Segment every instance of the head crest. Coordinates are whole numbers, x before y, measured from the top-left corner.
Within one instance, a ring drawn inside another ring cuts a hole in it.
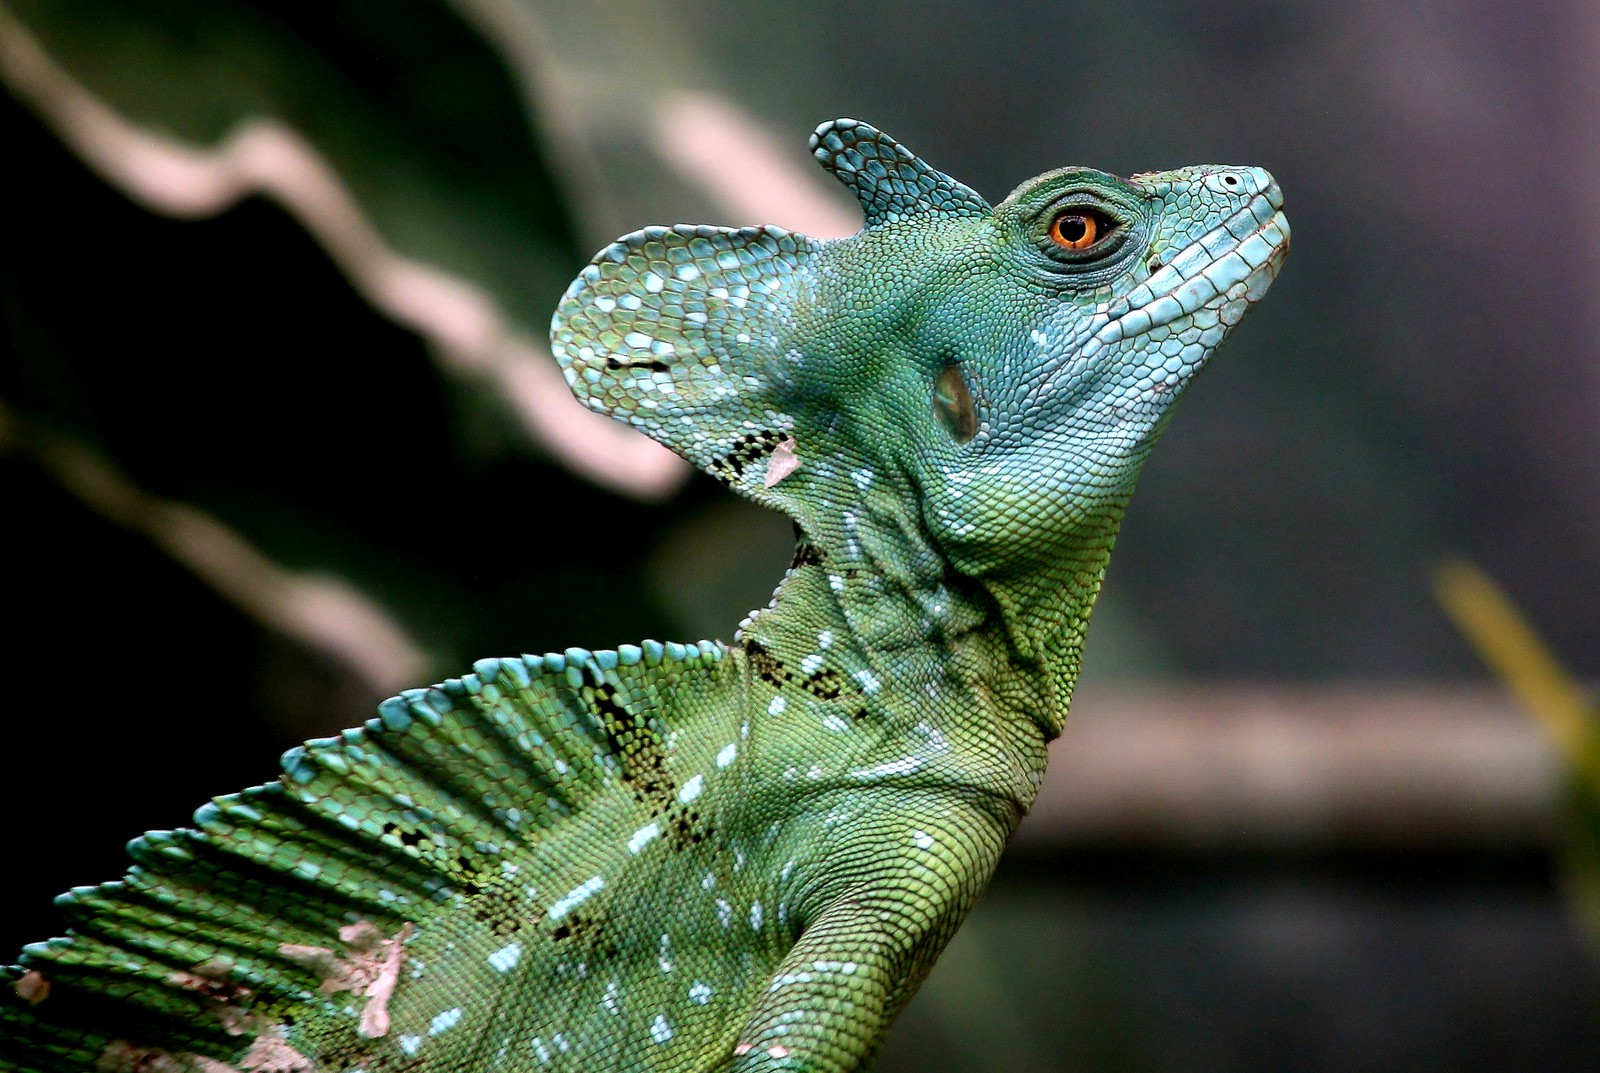
[[[812,311],[796,316],[797,308],[816,300],[818,258],[850,258],[851,239],[827,244],[775,227],[727,228],[681,225],[642,229],[604,248],[572,284],[552,320],[552,345],[570,386],[584,405],[635,426],[758,502],[793,512],[797,490],[823,469],[844,433],[836,415],[816,417],[841,369],[860,362],[862,353],[827,342],[840,321]],[[819,127],[810,144],[817,159],[854,191],[864,207],[867,230],[926,215],[984,216],[992,210],[976,193],[923,163],[889,137],[867,124],[843,118]]]
[[[959,216],[981,216],[990,212],[990,205],[973,190],[927,165],[892,138],[872,126],[853,119],[841,118],[820,125],[811,136],[810,145],[814,157],[853,192],[861,204],[869,228],[923,213],[936,212]]]

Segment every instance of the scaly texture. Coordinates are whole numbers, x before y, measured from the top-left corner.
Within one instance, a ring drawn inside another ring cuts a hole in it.
[[[367,726],[289,752],[279,781],[205,805],[191,830],[146,834],[123,881],[64,894],[70,936],[29,947],[0,990],[0,1065],[26,1073],[423,1073],[861,1068],[980,892],[1042,779],[1046,743],[1062,729],[1088,618],[1135,475],[1180,392],[1276,274],[1289,245],[1278,187],[1260,168],[1207,166],[1123,179],[1082,168],[1031,179],[996,208],[869,126],[842,119],[817,129],[813,154],[861,199],[867,227],[853,238],[824,243],[772,228],[649,227],[605,248],[567,291],[551,327],[556,353],[579,399],[647,432],[743,494],[795,518],[801,544],[770,606],[743,622],[732,643],[656,644],[479,662],[471,674],[388,701]]]

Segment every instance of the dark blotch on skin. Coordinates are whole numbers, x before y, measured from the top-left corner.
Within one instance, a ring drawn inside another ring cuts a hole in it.
[[[652,816],[662,815],[671,806],[676,790],[665,770],[665,748],[659,734],[649,726],[647,718],[630,711],[618,700],[615,689],[607,682],[600,680],[582,688],[579,695],[599,719],[606,746],[620,761],[623,781],[633,792],[636,799],[648,808]]]
[[[771,454],[785,438],[785,434],[772,430],[763,430],[742,436],[727,454],[712,462],[709,468],[713,476],[727,480],[729,476],[742,478],[746,465]]]

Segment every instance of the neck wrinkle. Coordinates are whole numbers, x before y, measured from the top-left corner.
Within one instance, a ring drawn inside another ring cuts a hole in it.
[[[1061,734],[1079,672],[1089,616],[1099,592],[1122,515],[1118,505],[1092,521],[1079,521],[1067,549],[1044,561],[1001,575],[970,577],[958,573],[917,528],[907,532],[904,517],[895,516],[886,528],[859,514],[846,545],[831,548],[802,536],[795,563],[776,590],[770,607],[749,617],[742,633],[778,658],[792,676],[806,676],[807,657],[843,672],[847,688],[861,688],[863,710],[890,724],[923,720],[928,688],[934,684],[956,691],[970,703],[976,725],[998,735],[1021,723],[1034,727],[1046,743]]]
[[[1074,539],[1046,567],[987,582],[1000,608],[1009,642],[1018,656],[1019,668],[1026,667],[1042,680],[1043,705],[1036,718],[1049,739],[1061,734],[1079,674],[1090,617],[1102,585],[1124,511],[1120,505],[1077,527]]]

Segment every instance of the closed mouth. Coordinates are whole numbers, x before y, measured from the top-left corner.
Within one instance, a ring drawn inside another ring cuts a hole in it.
[[[1182,319],[1212,310],[1217,320],[1205,325],[1198,342],[1207,349],[1215,346],[1253,303],[1263,297],[1286,257],[1290,246],[1290,227],[1281,209],[1282,195],[1275,184],[1253,198],[1214,229],[1194,241],[1127,294],[1109,303],[1104,312],[1109,319],[1086,345],[1082,356],[1087,357],[1100,348]]]

